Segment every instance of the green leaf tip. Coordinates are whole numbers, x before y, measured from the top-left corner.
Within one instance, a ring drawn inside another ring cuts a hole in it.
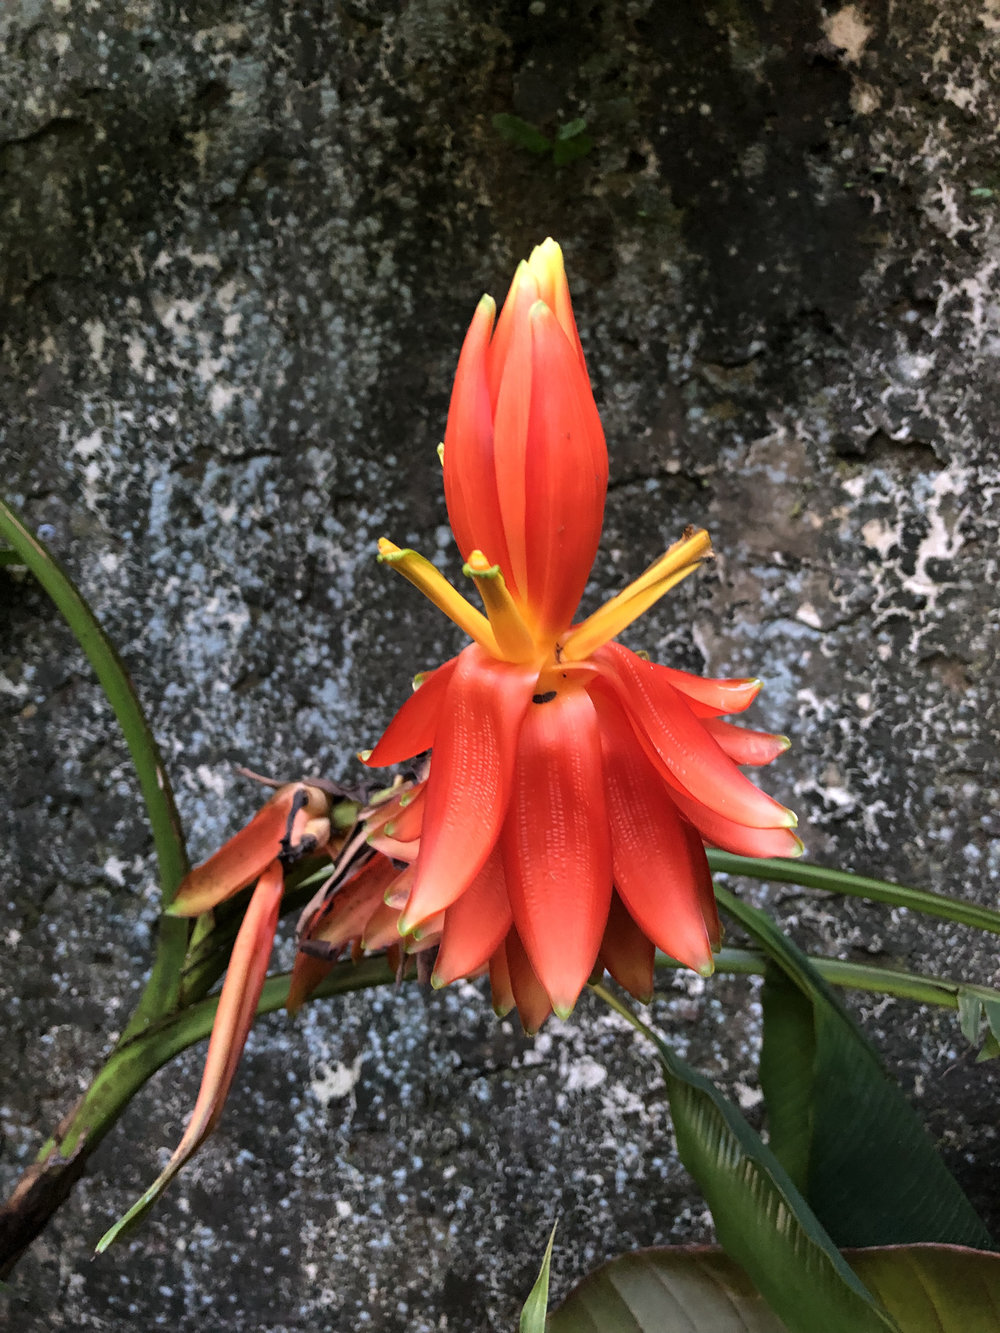
[[[547,1320],[548,1300],[551,1260],[556,1230],[558,1225],[558,1221],[553,1225],[544,1254],[538,1277],[522,1309],[519,1324],[519,1333],[545,1333]]]

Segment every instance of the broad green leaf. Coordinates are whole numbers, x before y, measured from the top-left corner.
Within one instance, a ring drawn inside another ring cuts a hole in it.
[[[884,1313],[842,1257],[777,1158],[736,1109],[713,1084],[682,1061],[602,985],[592,989],[655,1043],[663,1066],[679,1156],[701,1190],[711,1210],[719,1240],[729,1255],[745,1269],[772,1309],[784,1320],[789,1333],[902,1333]]]
[[[519,1324],[519,1333],[546,1333],[549,1283],[552,1252],[557,1223],[555,1224],[549,1237],[538,1277],[522,1309]]]
[[[721,1250],[701,1247],[646,1250],[618,1257],[586,1277],[549,1318],[549,1333],[787,1333],[786,1327],[768,1307],[741,1268]],[[1000,1327],[1000,1256],[956,1247],[915,1246],[849,1251],[845,1257],[905,1333],[995,1333]],[[827,1324],[819,1323],[814,1333],[826,1333]]]
[[[498,113],[492,117],[492,125],[503,137],[516,146],[538,155],[546,155],[552,150],[553,142],[533,125],[512,113]]]
[[[837,1245],[869,1245],[932,1242],[991,1247],[989,1233],[943,1162],[931,1138],[899,1088],[883,1070],[877,1056],[831,990],[805,957],[766,915],[717,886],[720,906],[742,924],[771,960],[764,989],[764,1046],[759,1070],[770,1122],[772,1147]]]
[[[764,1036],[760,1058],[759,1074],[766,1101],[769,1145],[797,1186],[807,1197],[815,1090],[815,1029],[813,1012],[808,1003],[802,1003],[800,991],[769,963],[762,997]]]

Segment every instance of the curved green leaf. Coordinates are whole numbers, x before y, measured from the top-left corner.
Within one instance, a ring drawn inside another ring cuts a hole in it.
[[[765,1303],[742,1269],[718,1248],[679,1248],[641,1251],[616,1258],[589,1275],[570,1293],[563,1305],[550,1316],[548,1333],[786,1333],[785,1326]],[[850,1251],[844,1256],[906,1333],[995,1333],[1000,1326],[1000,1256],[956,1247],[913,1246]],[[825,1333],[826,1323],[815,1326]]]
[[[58,561],[36,535],[32,534],[10,508],[0,499],[0,534],[46,591],[73,632],[90,663],[122,729],[136,772],[152,829],[158,862],[164,907],[172,900],[188,865],[181,827],[165,766],[127,671],[85,600]]]
[[[738,1111],[713,1084],[680,1060],[655,1034],[601,985],[591,988],[654,1042],[663,1065],[679,1157],[699,1186],[711,1210],[720,1242],[731,1257],[742,1265],[768,1303],[792,1333],[901,1333],[894,1321],[886,1315],[842,1257],[777,1158]]]
[[[934,1242],[991,1247],[989,1233],[945,1165],[927,1131],[895,1082],[885,1073],[873,1049],[804,954],[786,938],[769,917],[717,885],[719,905],[738,920],[770,959],[763,995],[764,1039],[759,1072],[769,1117],[771,1147],[838,1246]]]

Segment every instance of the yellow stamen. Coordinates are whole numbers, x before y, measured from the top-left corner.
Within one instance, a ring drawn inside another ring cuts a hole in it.
[[[501,654],[509,662],[526,662],[537,656],[537,649],[532,635],[508,590],[499,566],[491,565],[481,550],[473,550],[463,568],[463,573],[474,580],[483,602]]]
[[[487,652],[494,656],[500,656],[497,640],[488,620],[451,586],[435,566],[413,550],[400,548],[383,537],[378,543],[379,561],[390,565],[398,571]]]
[[[687,533],[641,575],[573,630],[562,643],[560,659],[564,661],[581,660],[617,635],[668,591],[696,570],[711,553],[711,542],[706,530],[695,530]]]
[[[443,467],[444,463],[444,454],[445,446],[443,441],[438,444],[436,452],[441,466]]]

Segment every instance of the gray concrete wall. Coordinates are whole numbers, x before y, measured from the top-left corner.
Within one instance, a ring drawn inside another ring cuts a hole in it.
[[[721,558],[629,631],[627,642],[690,670],[765,676],[757,723],[791,734],[795,746],[765,781],[800,812],[811,857],[994,902],[997,877],[998,273],[1000,8],[994,0],[939,0],[822,7],[811,0],[492,4],[247,0],[15,0],[0,11],[0,251],[3,486],[65,561],[123,653],[166,753],[195,858],[208,853],[253,810],[255,795],[230,767],[356,779],[355,748],[373,743],[418,671],[457,647],[451,627],[372,558],[380,534],[438,556],[457,578],[435,457],[460,338],[483,289],[501,296],[517,259],[548,233],[562,241],[612,460],[607,526],[587,606],[639,571],[690,522],[709,527]],[[196,1050],[154,1079],[98,1154],[88,1176],[0,1298],[23,1329],[510,1330],[557,1216],[556,1291],[624,1247],[708,1238],[711,1222],[676,1161],[661,1087],[646,1050],[588,998],[534,1042],[493,1017],[478,985],[433,995],[409,988],[313,1006],[294,1025],[277,1015],[257,1028],[221,1129],[133,1242],[93,1264],[92,1242],[150,1180],[179,1135],[201,1072]],[[1,572],[2,1180],[12,1183],[124,1022],[147,966],[156,899],[151,849],[123,742],[71,637],[32,582]],[[998,1222],[994,1066],[975,1066],[951,1016],[884,1002],[859,1007],[979,1207]],[[996,954],[968,931],[809,894],[742,888],[776,906],[804,946],[996,983]],[[759,1011],[749,982],[666,980],[652,1016],[690,1058],[759,1115],[754,1080]],[[585,116],[593,150],[562,169],[505,141],[490,121],[507,111],[546,130]]]

